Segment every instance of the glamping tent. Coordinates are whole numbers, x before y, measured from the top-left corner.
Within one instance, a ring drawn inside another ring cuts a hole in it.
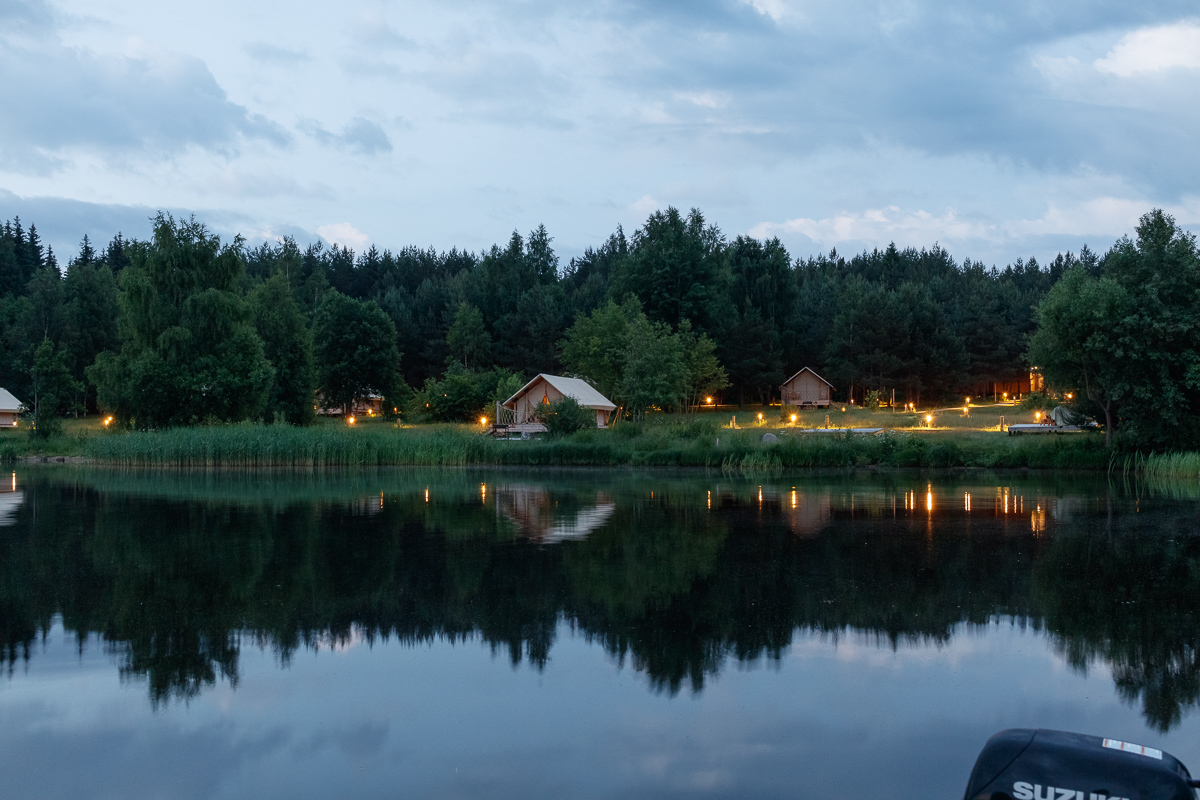
[[[497,405],[495,422],[498,429],[528,433],[544,431],[545,427],[534,418],[539,406],[547,405],[565,397],[571,397],[581,406],[595,411],[597,428],[606,428],[609,416],[617,407],[584,380],[544,374],[539,374],[505,402]]]
[[[781,385],[781,401],[783,405],[827,407],[831,404],[831,395],[834,390],[833,385],[806,366]]]
[[[0,387],[0,428],[17,428],[17,416],[22,407],[21,402],[14,397],[11,393]]]

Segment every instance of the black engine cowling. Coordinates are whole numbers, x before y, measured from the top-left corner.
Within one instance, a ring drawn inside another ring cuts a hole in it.
[[[1044,729],[1009,729],[992,736],[979,755],[969,781],[964,800],[1196,800],[1190,775],[1186,767],[1174,757],[1161,751],[1112,739]]]

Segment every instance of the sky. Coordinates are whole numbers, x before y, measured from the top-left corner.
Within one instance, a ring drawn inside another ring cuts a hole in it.
[[[544,223],[564,260],[604,241],[619,225],[631,233],[657,208],[699,209],[728,236],[779,237],[794,256],[939,243],[955,256],[1003,266],[1019,257],[1043,260],[1086,243],[1102,252],[1155,206],[1200,229],[1200,12],[1194,2],[1026,1],[968,4],[935,0],[810,2],[806,0],[595,0],[589,3],[462,0],[399,3],[220,0],[188,4],[124,0],[0,0],[0,217],[33,222],[64,260],[84,234],[103,242],[117,232],[145,238],[156,210],[195,216],[226,238],[240,232],[250,243],[292,235],[302,244],[319,239],[356,249],[417,246],[478,251]]]

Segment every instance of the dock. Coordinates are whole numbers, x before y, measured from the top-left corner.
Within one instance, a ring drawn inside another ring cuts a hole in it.
[[[1035,423],[1031,424],[1014,424],[1007,427],[1009,436],[1022,435],[1057,434],[1078,433],[1084,432],[1090,428],[1077,425],[1063,425],[1057,426]]]

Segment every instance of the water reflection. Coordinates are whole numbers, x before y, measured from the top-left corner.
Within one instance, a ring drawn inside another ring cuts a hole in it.
[[[564,623],[643,673],[656,692],[701,691],[709,678],[733,662],[780,658],[800,631],[835,637],[853,633],[886,647],[938,645],[997,619],[1044,630],[1074,669],[1110,668],[1121,697],[1141,707],[1148,724],[1166,731],[1200,698],[1200,527],[1186,487],[1112,486],[1104,482],[860,475],[760,483],[731,477],[584,473],[551,479],[536,475],[452,473],[188,474],[50,470],[30,472],[10,487],[9,524],[0,531],[0,642],[10,673],[56,619],[81,637],[100,636],[126,679],[146,682],[152,702],[192,697],[221,681],[238,685],[240,652],[247,642],[270,646],[286,664],[298,648],[336,647],[391,638],[410,643],[478,638],[516,662],[544,666]]]

